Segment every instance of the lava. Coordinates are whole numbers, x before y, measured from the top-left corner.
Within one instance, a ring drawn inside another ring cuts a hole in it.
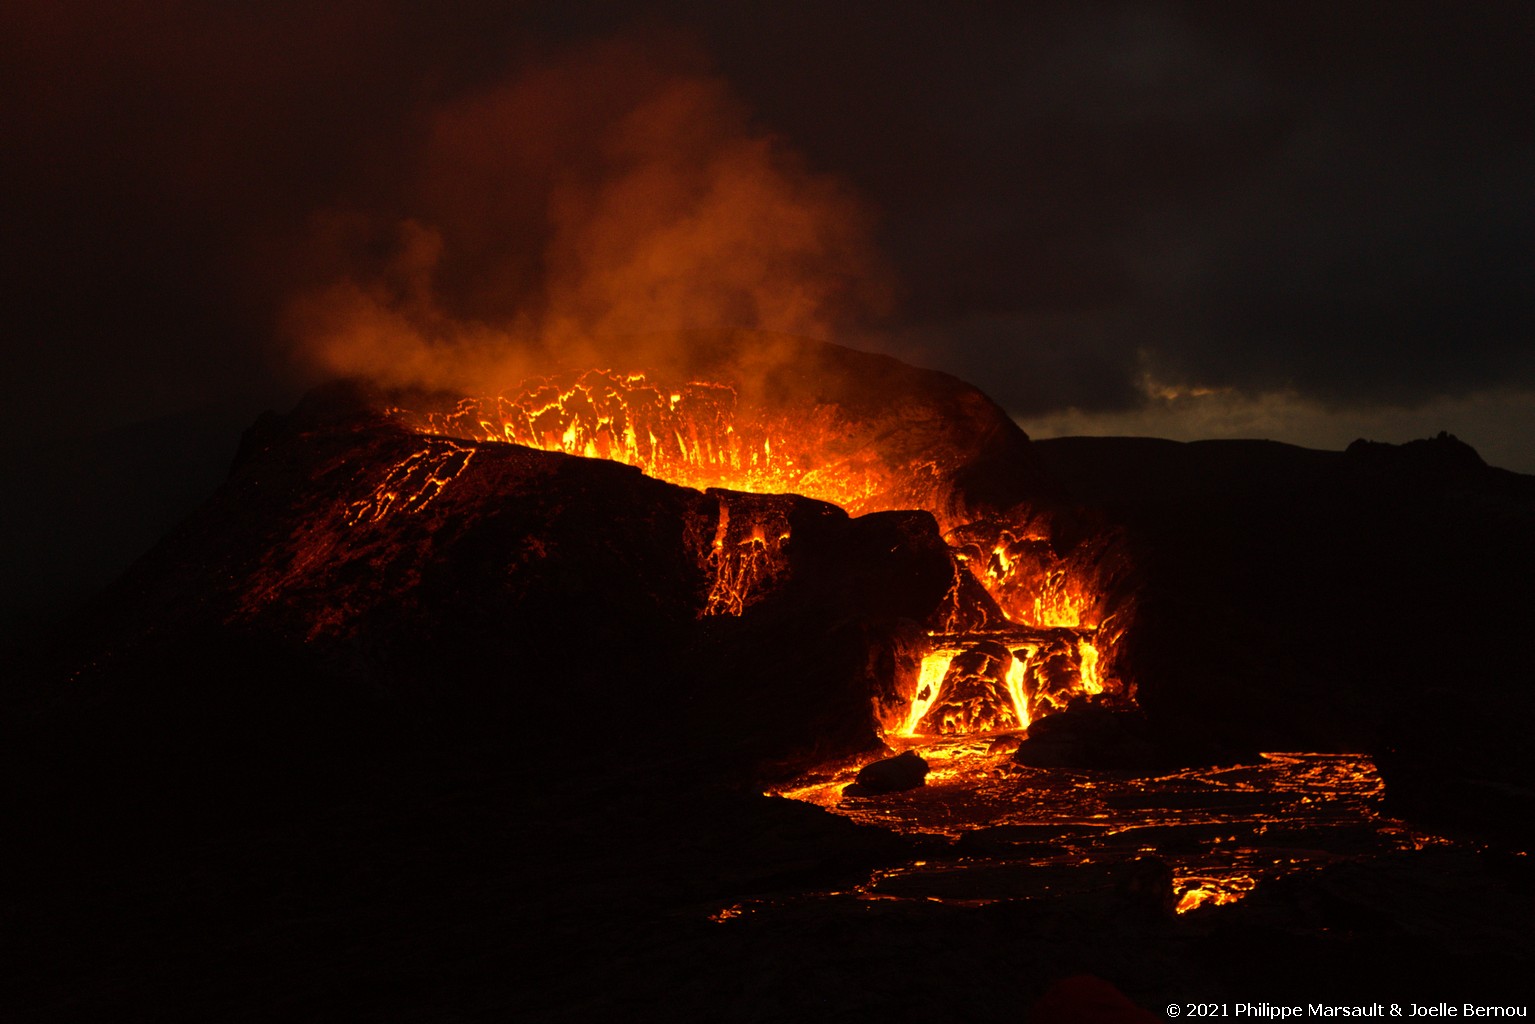
[[[917,734],[919,726],[936,700],[947,676],[951,663],[960,650],[952,647],[940,647],[931,651],[923,657],[916,691],[913,697],[905,725],[900,731],[901,735],[912,736]]]
[[[1026,663],[1004,645],[989,641],[979,641],[951,658],[936,694],[912,731],[916,734],[936,735],[998,732],[1019,729],[1028,724],[1027,699],[1023,692]]]
[[[1256,880],[1247,874],[1237,873],[1229,875],[1206,875],[1174,876],[1175,891],[1180,895],[1174,910],[1180,915],[1207,905],[1214,906],[1226,905],[1238,901],[1256,886]]]
[[[768,793],[818,805],[855,821],[903,833],[959,840],[953,858],[900,868],[905,893],[923,892],[923,876],[943,877],[932,889],[962,901],[987,895],[996,882],[990,870],[999,863],[1034,868],[1113,865],[1151,853],[1164,859],[1171,869],[1178,914],[1239,901],[1264,881],[1308,867],[1445,843],[1444,839],[1417,831],[1383,813],[1384,786],[1372,760],[1361,754],[1267,753],[1256,763],[1184,769],[1163,774],[1133,775],[1111,770],[1066,772],[1022,766],[986,737],[895,739],[897,749],[919,749],[931,767],[926,786],[911,791],[846,798],[841,794],[863,765],[859,759],[818,769]],[[874,884],[871,893],[887,892],[890,887]]]
[[[390,408],[391,418],[424,436],[485,443],[499,442],[628,464],[651,476],[684,486],[767,495],[794,493],[836,504],[852,515],[916,507],[934,513],[953,551],[957,580],[933,629],[904,721],[885,724],[899,735],[957,735],[1018,730],[1080,698],[1128,696],[1108,672],[1099,629],[1103,609],[1090,579],[1054,550],[1047,526],[1026,510],[977,516],[965,512],[944,480],[960,459],[943,448],[880,447],[891,427],[852,419],[834,401],[791,407],[744,401],[736,385],[713,380],[664,381],[651,375],[592,369],[578,374],[530,379],[506,394],[462,398],[437,409]],[[788,526],[770,505],[732,511],[723,500],[713,545],[702,555],[711,583],[702,615],[740,615],[787,573]],[[444,469],[429,468],[425,452],[419,462],[397,468],[372,500],[358,506],[353,521],[421,507],[445,484],[456,455],[436,455]]]
[[[791,538],[791,531],[783,508],[760,502],[746,515],[732,516],[729,503],[721,499],[716,533],[707,559],[713,580],[702,615],[740,615],[780,578],[787,575],[788,568],[785,548]]]
[[[456,444],[450,441],[434,440],[425,447],[394,465],[367,498],[352,503],[347,514],[347,523],[354,526],[364,522],[377,523],[392,514],[418,511],[432,502],[452,480],[467,467],[475,451],[473,447]]]
[[[725,383],[696,381],[664,386],[639,373],[624,374],[595,370],[564,380],[539,378],[526,382],[518,392],[500,396],[463,398],[450,411],[419,413],[397,408],[391,414],[420,433],[488,442],[496,441],[633,465],[652,477],[699,489],[718,488],[754,493],[795,493],[836,504],[855,515],[899,506],[880,501],[880,494],[892,489],[891,474],[866,454],[850,446],[833,410],[822,407],[803,420],[771,415],[741,415],[737,389]]]

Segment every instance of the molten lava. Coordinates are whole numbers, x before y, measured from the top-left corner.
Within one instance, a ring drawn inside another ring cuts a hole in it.
[[[422,433],[480,441],[498,441],[632,465],[658,479],[703,490],[712,487],[754,493],[794,493],[839,505],[854,515],[898,506],[879,501],[880,494],[898,488],[887,469],[849,443],[832,410],[822,407],[806,420],[792,421],[786,416],[740,415],[737,391],[727,384],[695,381],[666,386],[650,381],[646,375],[589,371],[569,380],[535,379],[510,395],[461,399],[451,411],[421,414],[401,409],[390,410],[398,419]]]
[[[760,500],[732,515],[730,503],[721,500],[718,524],[708,559],[712,582],[703,614],[739,616],[780,578],[787,575],[788,567],[785,548],[791,536],[785,507],[768,500]]]
[[[930,768],[925,786],[902,792],[843,797],[862,766],[860,759],[822,767],[770,793],[817,805],[857,822],[912,835],[942,836],[961,841],[960,856],[913,864],[877,875],[859,891],[862,899],[906,898],[972,904],[997,899],[998,877],[1012,879],[1031,870],[1120,864],[1139,856],[1156,855],[1171,868],[1175,911],[1180,914],[1237,902],[1265,881],[1326,864],[1445,844],[1448,840],[1415,830],[1383,813],[1384,785],[1371,759],[1361,754],[1267,753],[1252,763],[1180,769],[1163,774],[1134,774],[1108,769],[1063,772],[1014,764],[1007,747],[981,736],[934,740],[893,739],[895,749],[920,749]],[[1046,876],[1057,887],[1069,886],[1066,875]]]
[[[351,525],[367,522],[379,522],[392,514],[413,512],[425,507],[455,478],[468,466],[476,449],[449,441],[435,440],[393,467],[368,498],[353,503],[348,512],[347,521]]]
[[[956,564],[956,583],[936,620],[905,717],[883,722],[887,735],[940,736],[1018,730],[1078,699],[1125,696],[1122,686],[1107,675],[1099,632],[1101,609],[1092,584],[1054,550],[1046,527],[1025,510],[978,515],[955,498],[949,481],[959,457],[940,445],[885,443],[901,426],[851,418],[835,402],[789,405],[744,401],[735,385],[717,381],[664,382],[647,374],[593,370],[575,375],[531,379],[513,393],[460,399],[438,410],[389,409],[392,418],[422,435],[442,439],[396,469],[354,513],[355,522],[425,505],[467,461],[473,452],[446,439],[499,442],[634,465],[648,475],[679,485],[760,495],[797,494],[833,503],[854,515],[898,509],[926,509],[946,531]],[[787,573],[790,532],[784,513],[770,502],[728,503],[722,500],[716,535],[704,557],[712,582],[702,615],[740,615]]]

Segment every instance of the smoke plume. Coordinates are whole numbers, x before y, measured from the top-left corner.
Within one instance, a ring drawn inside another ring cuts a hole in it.
[[[599,362],[620,352],[630,364],[668,364],[686,354],[676,351],[678,331],[730,327],[819,338],[844,333],[880,314],[888,296],[879,260],[869,240],[870,214],[842,185],[807,168],[782,140],[754,124],[722,80],[698,69],[698,61],[611,42],[526,71],[515,79],[438,106],[424,115],[420,147],[389,210],[332,210],[317,218],[310,244],[330,278],[303,290],[288,306],[284,322],[305,360],[328,374],[365,375],[387,385],[420,385],[484,393],[508,386],[538,366]]]

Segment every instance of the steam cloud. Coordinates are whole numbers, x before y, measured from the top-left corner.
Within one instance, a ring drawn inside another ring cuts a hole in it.
[[[870,215],[854,196],[829,177],[813,173],[777,138],[755,126],[722,81],[673,56],[661,61],[635,45],[610,42],[535,68],[508,83],[441,105],[425,117],[422,152],[394,209],[386,213],[331,210],[317,219],[310,243],[332,275],[326,283],[306,288],[288,304],[284,320],[304,359],[328,374],[365,375],[389,386],[417,385],[483,392],[509,386],[537,366],[598,361],[616,351],[656,366],[677,358],[677,331],[724,327],[820,337],[851,330],[881,312],[889,298],[881,263],[869,240]]]

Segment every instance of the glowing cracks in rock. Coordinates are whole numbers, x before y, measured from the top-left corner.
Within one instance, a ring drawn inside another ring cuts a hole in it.
[[[475,448],[444,440],[431,440],[425,447],[396,463],[368,497],[354,502],[348,508],[346,519],[349,526],[379,522],[394,514],[417,512],[429,505],[467,467],[475,452]]]

